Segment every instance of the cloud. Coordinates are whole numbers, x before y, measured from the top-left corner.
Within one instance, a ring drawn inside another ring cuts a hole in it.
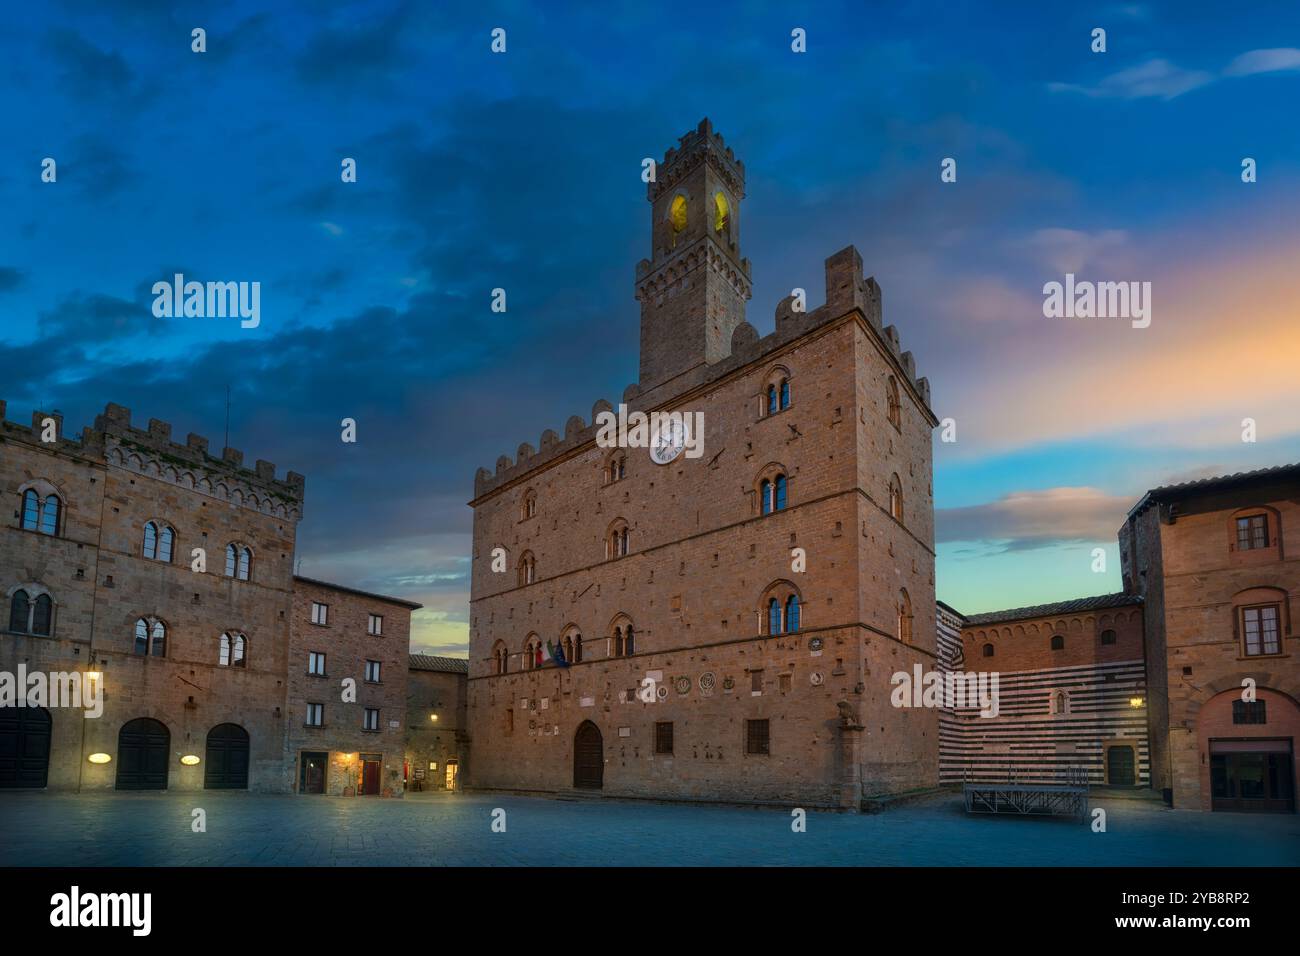
[[[1109,495],[1095,488],[1059,487],[1045,490],[1014,492],[986,504],[936,510],[936,537],[938,542],[981,541],[1000,544],[1002,551],[1028,550],[1055,546],[1071,542],[1111,541],[1136,497]]]
[[[1125,249],[1128,243],[1128,234],[1123,230],[1104,230],[1091,232],[1067,228],[1053,227],[1036,230],[1026,239],[1013,243],[1013,247],[1027,252],[1057,273],[1078,273],[1104,255]]]
[[[1092,86],[1054,82],[1047,85],[1052,92],[1070,92],[1096,98],[1142,99],[1152,97],[1169,100],[1214,81],[1214,74],[1205,71],[1184,69],[1164,59],[1154,58],[1139,65],[1118,71]]]
[[[76,31],[66,28],[52,29],[47,38],[47,45],[63,68],[62,79],[69,93],[81,98],[129,97],[141,92],[134,72],[120,53],[102,51]]]
[[[1223,72],[1227,76],[1247,76],[1263,73],[1300,70],[1300,49],[1292,48],[1270,48],[1253,50],[1236,57]]]
[[[23,282],[25,277],[23,272],[17,269],[10,267],[0,267],[0,293],[12,291],[20,287]]]

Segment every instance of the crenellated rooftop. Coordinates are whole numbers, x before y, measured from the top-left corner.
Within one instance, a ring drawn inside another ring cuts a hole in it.
[[[744,163],[735,157],[732,148],[727,146],[721,134],[714,131],[710,120],[706,117],[700,121],[697,128],[680,137],[678,147],[668,149],[657,169],[655,181],[647,183],[647,198],[652,202],[665,191],[675,187],[684,172],[694,167],[698,159],[702,158],[711,163],[738,199],[744,198],[745,172]]]
[[[776,330],[761,339],[752,325],[745,321],[733,332],[730,356],[712,365],[701,365],[657,387],[643,391],[637,382],[626,386],[621,400],[632,410],[649,411],[665,406],[686,393],[720,379],[752,363],[760,362],[791,342],[856,310],[896,366],[903,387],[908,388],[937,425],[930,407],[930,390],[927,378],[917,376],[912,352],[902,351],[896,326],[883,326],[881,290],[873,277],[864,277],[862,259],[855,247],[849,246],[825,260],[826,302],[814,311],[795,312],[793,297],[784,298],[776,307]],[[502,455],[497,460],[494,472],[480,467],[475,474],[474,499],[478,499],[595,440],[597,429],[595,421],[600,411],[615,410],[610,402],[602,398],[593,405],[590,421],[574,414],[567,420],[562,436],[549,428],[541,434],[537,449],[525,442],[519,446],[514,457]]]
[[[62,413],[33,411],[31,428],[5,421],[6,402],[0,400],[0,421],[3,425],[3,436],[103,459],[108,464],[131,469],[145,475],[170,480],[213,496],[295,519],[300,518],[305,489],[305,477],[291,470],[281,479],[276,477],[276,465],[259,459],[251,470],[243,466],[243,451],[226,446],[219,458],[209,455],[209,439],[190,432],[184,445],[173,441],[171,423],[152,418],[145,429],[133,427],[130,409],[110,402],[92,426],[83,429],[79,440],[64,436]],[[41,442],[44,421],[48,418],[56,422],[56,443]]]

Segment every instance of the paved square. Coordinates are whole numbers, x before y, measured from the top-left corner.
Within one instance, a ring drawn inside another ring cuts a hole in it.
[[[957,796],[940,796],[875,815],[808,813],[806,833],[792,833],[790,811],[604,800],[569,800],[483,794],[418,794],[399,800],[199,792],[142,794],[0,793],[0,865],[73,866],[624,865],[1083,865],[1087,866],[1300,865],[1300,816],[1192,813],[1124,800],[1100,803],[1108,812],[1106,834],[1069,820],[967,817]],[[206,810],[207,833],[191,832],[192,809]],[[491,832],[493,808],[506,810],[506,833]]]

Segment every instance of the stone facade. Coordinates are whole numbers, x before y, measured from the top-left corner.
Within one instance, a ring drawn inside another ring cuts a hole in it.
[[[1296,594],[1300,592],[1300,558],[1295,541],[1300,534],[1300,464],[1151,490],[1133,509],[1119,535],[1126,587],[1143,596],[1150,689],[1154,787],[1169,791],[1176,808],[1213,809],[1211,773],[1217,754],[1263,752],[1269,746],[1290,751],[1291,794],[1300,789],[1293,743],[1300,738],[1300,638],[1295,625]],[[1233,707],[1250,680],[1264,704],[1264,723],[1234,721]],[[1265,633],[1252,641],[1261,622]]]
[[[401,796],[403,784],[410,613],[421,605],[299,577],[295,581],[289,645],[288,694],[288,750],[295,773],[293,787],[300,792],[311,791],[310,774],[304,772],[304,754],[324,754],[327,768],[322,792],[339,795],[374,793],[385,796]],[[378,763],[367,779],[367,763]],[[309,704],[321,709],[309,715]]]
[[[194,790],[215,786],[278,792],[292,789],[296,776],[289,746],[292,713],[289,686],[301,663],[290,656],[297,584],[292,573],[305,481],[292,472],[280,480],[268,461],[245,470],[241,452],[227,447],[219,458],[208,454],[208,440],[191,433],[184,444],[174,443],[168,423],[152,419],[145,430],[132,427],[129,410],[113,404],[76,438],[65,435],[60,414],[35,412],[30,429],[7,421],[0,401],[0,495],[10,508],[0,529],[0,591],[3,595],[0,673],[64,673],[98,681],[103,690],[103,714],[93,719],[70,707],[0,709],[6,748],[18,740],[26,754],[0,753],[0,780],[6,785],[92,790],[131,787]],[[410,605],[396,601],[399,611],[386,621],[392,653],[391,716],[400,722],[390,766],[400,769]],[[230,770],[231,746],[247,752],[246,774]],[[107,755],[107,762],[92,763],[90,755]]]
[[[475,478],[468,724],[474,756],[469,778],[472,786],[556,792],[571,789],[595,759],[601,790],[618,795],[856,807],[865,796],[929,787],[937,782],[938,724],[934,712],[891,707],[889,675],[918,663],[933,668],[936,650],[929,387],[881,317],[880,292],[851,246],[826,261],[826,304],[806,313],[789,297],[777,307],[775,332],[763,339],[736,315],[748,293],[737,228],[744,171],[705,122],[664,159],[651,198],[653,258],[638,266],[637,294],[642,304],[642,379],[622,396],[632,411],[703,412],[703,454],[657,465],[643,448],[611,448],[597,442],[598,415],[612,406],[598,401],[591,424],[571,417],[561,438],[552,430]],[[568,666],[536,667],[538,646],[570,647]],[[687,203],[673,239],[672,198]],[[712,190],[724,193],[729,218],[721,220]],[[787,627],[791,597],[799,601],[798,627]]]
[[[941,771],[945,781],[1006,781],[1058,783],[1081,778],[1094,785],[1149,786],[1149,749],[1141,597],[1121,593],[1040,606],[974,615],[961,620],[961,672],[999,675],[999,714],[983,715],[978,705],[957,708],[944,734]]]
[[[406,742],[407,788],[421,791],[462,789],[469,756],[467,726],[467,660],[425,655],[410,655],[406,708],[407,719]]]

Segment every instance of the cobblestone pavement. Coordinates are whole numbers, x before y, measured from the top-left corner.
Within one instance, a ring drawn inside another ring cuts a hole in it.
[[[809,812],[806,833],[792,833],[790,811],[607,800],[571,800],[485,794],[420,794],[397,800],[221,793],[63,794],[0,792],[0,866],[196,865],[209,866],[492,865],[1107,865],[1300,865],[1299,816],[1192,813],[1128,801],[1107,803],[1107,833],[1093,833],[1090,826],[1067,820],[967,817],[957,796],[940,796],[873,815]],[[192,809],[206,810],[207,833],[191,832]],[[493,809],[506,810],[506,833],[492,833]]]

